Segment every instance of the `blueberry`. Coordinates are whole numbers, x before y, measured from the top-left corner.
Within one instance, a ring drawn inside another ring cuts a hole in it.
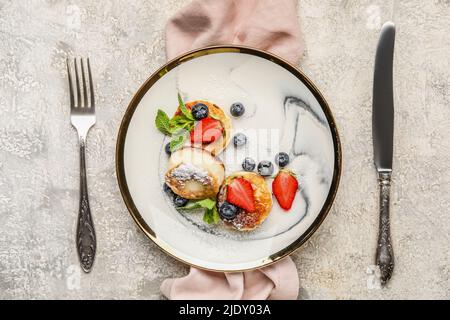
[[[275,163],[280,167],[284,167],[288,165],[289,161],[289,156],[288,154],[284,152],[279,152],[275,157]]]
[[[258,165],[257,169],[260,175],[266,177],[266,176],[270,176],[272,175],[274,171],[274,167],[273,165],[270,161],[264,160],[258,164]]]
[[[238,207],[230,203],[225,201],[220,207],[219,209],[219,213],[220,217],[227,220],[231,220],[235,218],[237,216],[239,209]]]
[[[230,108],[230,112],[232,116],[237,117],[239,117],[243,115],[245,111],[245,108],[242,103],[236,102],[238,103],[233,103]]]
[[[166,154],[170,156],[172,152],[171,151],[170,146],[170,142],[165,145],[165,150]]]
[[[189,200],[182,197],[178,195],[174,194],[173,198],[173,202],[176,207],[181,207],[185,206],[188,202]]]
[[[202,103],[197,103],[199,104],[194,105],[191,110],[191,113],[194,119],[198,121],[208,117],[209,113],[209,109],[208,106]]]
[[[234,135],[233,140],[234,145],[237,147],[245,145],[247,141],[247,136],[245,134],[241,133],[236,133],[238,134]]]
[[[174,195],[173,191],[172,190],[167,184],[166,182],[163,186],[163,188],[164,192],[168,194],[168,195],[173,197]]]
[[[246,157],[243,162],[242,164],[242,168],[246,171],[253,171],[255,169],[256,165],[255,161],[251,158],[250,157]]]

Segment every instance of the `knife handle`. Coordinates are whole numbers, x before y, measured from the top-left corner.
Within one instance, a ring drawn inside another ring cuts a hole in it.
[[[379,230],[378,243],[376,255],[376,264],[379,266],[381,275],[380,279],[383,286],[391,277],[394,267],[394,255],[391,242],[390,229],[390,219],[389,214],[390,198],[391,176],[391,172],[379,172],[380,198],[380,213]]]

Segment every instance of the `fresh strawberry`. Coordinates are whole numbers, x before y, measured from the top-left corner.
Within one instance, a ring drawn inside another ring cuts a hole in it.
[[[243,178],[236,178],[227,186],[227,201],[241,208],[250,213],[255,211],[255,205],[254,192],[251,183]]]
[[[220,121],[216,120],[212,118],[205,118],[199,121],[191,132],[190,138],[192,143],[210,143],[217,140],[222,134],[223,128]]]
[[[283,209],[287,210],[291,209],[293,201],[294,201],[298,187],[298,183],[297,179],[294,174],[290,171],[286,170],[280,170],[272,184],[272,190],[279,204]]]

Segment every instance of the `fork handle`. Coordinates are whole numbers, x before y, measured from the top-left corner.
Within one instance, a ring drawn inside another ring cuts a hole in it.
[[[91,271],[96,251],[96,238],[95,231],[91,215],[89,203],[86,173],[85,148],[86,144],[86,138],[80,138],[80,196],[78,220],[77,226],[76,239],[78,254],[82,269],[87,273]]]
[[[376,255],[376,264],[380,267],[381,279],[381,284],[384,286],[391,277],[394,267],[394,255],[391,242],[390,229],[390,219],[389,215],[390,197],[391,177],[391,173],[379,172],[380,198],[380,210],[379,233],[377,250]]]

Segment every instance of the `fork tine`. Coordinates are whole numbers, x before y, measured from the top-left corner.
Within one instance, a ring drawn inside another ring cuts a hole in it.
[[[87,65],[88,71],[89,83],[91,108],[95,108],[94,90],[92,76],[91,71],[89,58],[87,58]]]
[[[76,79],[77,101],[77,107],[82,107],[81,100],[81,94],[80,83],[78,72],[77,60],[78,59],[74,58],[74,62],[75,74]]]
[[[89,105],[88,104],[88,98],[86,82],[85,73],[85,69],[83,61],[83,58],[80,59],[81,67],[82,80],[83,88],[83,92],[84,106],[86,109]]]
[[[70,107],[73,108],[74,108],[74,100],[73,87],[71,73],[70,68],[69,59],[66,59],[67,70],[68,76],[69,87],[70,103]]]

